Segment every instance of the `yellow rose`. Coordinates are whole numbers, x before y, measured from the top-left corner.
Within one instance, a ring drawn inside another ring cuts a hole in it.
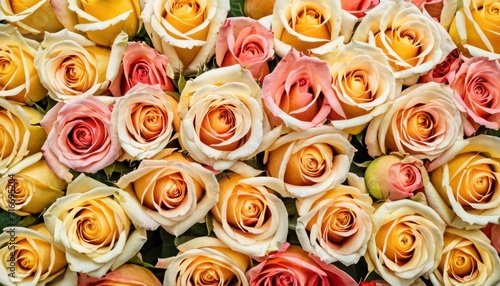
[[[98,278],[94,278],[87,275],[83,273],[78,276],[78,286],[91,286],[95,285],[104,286],[128,286],[132,285],[137,286],[161,286],[162,284],[158,279],[151,271],[144,267],[134,264],[125,264],[112,271],[108,272],[107,274],[102,277]]]
[[[265,1],[257,0],[247,0],[245,1],[244,2],[244,15],[253,19],[257,20],[265,16],[271,15],[273,12],[274,5],[276,1],[276,0]]]

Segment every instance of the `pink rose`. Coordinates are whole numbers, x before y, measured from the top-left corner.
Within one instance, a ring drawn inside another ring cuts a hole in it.
[[[337,98],[335,96],[332,86],[332,78],[327,63],[315,57],[304,56],[296,50],[292,49],[278,64],[271,74],[265,77],[262,86],[262,96],[270,121],[273,126],[277,126],[283,123],[287,126],[294,129],[306,129],[323,124],[332,109],[343,118],[346,118]]]
[[[111,285],[116,286],[124,286],[128,285],[143,286],[161,286],[162,284],[151,271],[144,267],[134,264],[124,264],[116,269],[107,273],[104,277],[96,278],[92,277],[84,273],[81,273],[78,278],[78,286],[107,286]]]
[[[274,54],[274,36],[272,32],[263,26],[256,20],[244,17],[235,17],[226,20],[225,24],[221,27],[217,38],[215,50],[216,61],[218,65],[223,67],[231,65],[238,64],[251,71],[254,78],[262,82],[263,78],[270,72],[267,62],[273,58]]]
[[[439,83],[444,83],[448,84],[453,81],[456,73],[460,67],[463,62],[457,49],[455,49],[447,55],[444,61],[438,64],[432,69],[425,74],[420,77],[419,80],[420,83],[424,83],[432,81]]]
[[[499,255],[500,253],[500,224],[496,224],[490,223],[485,227],[481,229],[482,232],[486,234],[486,235],[490,240],[491,245],[495,248]]]
[[[346,11],[359,18],[363,18],[364,17],[366,12],[370,10],[372,8],[379,4],[380,0],[341,0],[341,3],[342,9]]]
[[[122,96],[130,89],[139,83],[151,85],[159,85],[163,91],[170,91],[174,90],[171,80],[174,76],[173,70],[169,63],[169,59],[164,55],[142,42],[128,42],[127,48],[124,53],[122,63],[119,69],[117,77],[113,81],[109,89],[113,96],[117,97]]]
[[[464,121],[465,132],[468,136],[474,134],[481,125],[491,129],[500,129],[500,91],[499,87],[500,69],[500,62],[497,60],[490,60],[485,57],[472,57],[464,61],[450,85],[454,92],[455,99],[465,108],[464,116],[467,118]]]
[[[42,147],[42,151],[48,165],[58,177],[67,181],[71,181],[73,175],[68,171],[71,169],[80,172],[94,173],[114,162],[120,155],[120,146],[117,134],[111,122],[111,108],[97,97],[91,96],[83,96],[67,103],[59,102],[51,109],[47,113],[40,123],[42,127],[48,135],[47,139]]]
[[[264,286],[283,285],[283,281],[287,281],[289,285],[310,285],[331,286],[336,285],[340,286],[347,285],[359,285],[350,276],[332,264],[327,264],[304,250],[300,246],[292,245],[286,243],[282,250],[268,256],[268,258],[246,272],[247,277],[251,286],[255,286],[260,285]]]

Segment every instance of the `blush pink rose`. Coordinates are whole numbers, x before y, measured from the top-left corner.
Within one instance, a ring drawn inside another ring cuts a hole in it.
[[[278,126],[284,123],[287,126],[293,129],[302,130],[311,128],[323,124],[332,109],[344,119],[345,115],[335,94],[332,87],[332,78],[327,63],[317,58],[313,57],[305,56],[296,50],[292,49],[278,64],[271,74],[265,77],[262,86],[262,96],[269,119],[273,126]]]
[[[127,47],[124,53],[122,63],[120,66],[117,77],[113,81],[109,89],[113,96],[118,97],[123,95],[134,86],[140,83],[151,85],[159,85],[163,91],[170,91],[174,90],[171,79],[174,77],[174,72],[170,65],[169,60],[166,56],[142,42],[128,42]]]
[[[480,229],[482,232],[486,234],[486,235],[490,240],[490,244],[494,247],[498,254],[500,254],[500,224],[496,224],[490,223],[485,227]]]
[[[312,285],[325,286],[336,285],[340,286],[355,285],[359,285],[353,278],[332,264],[328,264],[304,250],[299,246],[291,245],[287,242],[283,248],[279,251],[270,255],[264,260],[257,265],[246,272],[247,277],[251,286],[295,285]],[[289,283],[282,283],[286,281]]]
[[[158,279],[151,271],[144,267],[134,264],[125,264],[109,272],[105,275],[99,278],[91,277],[85,273],[81,273],[78,277],[78,286],[125,286],[129,285],[140,286],[161,286],[162,284]]]
[[[270,73],[269,67],[267,62],[273,58],[274,54],[274,37],[273,33],[262,25],[256,20],[245,17],[236,17],[227,19],[225,23],[220,29],[216,42],[215,51],[216,61],[218,65],[223,67],[231,65],[238,64],[251,71],[253,77],[261,82],[266,75]]]
[[[460,67],[463,62],[457,49],[455,49],[447,55],[444,61],[438,64],[432,69],[425,74],[420,77],[419,80],[420,83],[424,83],[432,81],[439,83],[444,83],[448,84],[453,81],[456,73]]]
[[[69,182],[73,177],[69,170],[72,169],[78,172],[94,173],[112,163],[119,157],[121,149],[117,134],[111,122],[111,107],[106,104],[94,96],[83,96],[67,103],[59,102],[52,108],[47,113],[40,123],[42,127],[48,135],[47,139],[42,147],[42,152],[48,165],[59,178],[64,179]]]
[[[495,59],[490,60],[485,57],[472,57],[464,61],[450,86],[454,91],[454,95],[459,104],[465,108],[464,116],[467,118],[464,121],[465,132],[468,136],[474,134],[481,125],[491,129],[500,129],[500,91],[499,87],[500,69],[500,61]]]
[[[367,12],[372,8],[379,4],[380,0],[341,0],[341,3],[342,9],[357,17],[358,18],[362,18],[364,17],[366,12]]]

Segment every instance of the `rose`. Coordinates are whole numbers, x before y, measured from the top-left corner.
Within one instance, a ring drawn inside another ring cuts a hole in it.
[[[500,254],[500,224],[496,224],[488,223],[487,227],[481,228],[482,232],[486,234],[486,235],[490,240],[490,244],[494,247],[496,251]]]
[[[354,0],[356,1],[348,0],[341,0],[341,6],[343,10],[347,11],[358,18],[363,18],[367,12],[377,5],[379,4],[380,0]]]
[[[426,172],[422,162],[410,156],[403,158],[394,154],[379,156],[367,166],[365,173],[365,179],[368,190],[373,197],[379,200],[397,200],[412,197],[418,192],[423,190],[423,177],[422,172]]]
[[[349,40],[355,24],[357,22],[357,18],[341,8],[341,1],[335,0],[322,0],[318,1],[296,0],[276,0],[274,7],[271,26],[275,39],[275,49],[276,53],[279,57],[283,57],[293,48],[305,54],[334,40],[339,37],[344,37],[345,42]]]
[[[449,29],[449,34],[453,40],[462,51],[473,56],[478,56],[487,55],[491,53],[497,57],[500,52],[499,48],[495,43],[500,42],[500,26],[497,13],[494,12],[498,7],[497,1],[475,0],[464,0],[461,9],[457,11]]]
[[[500,129],[500,102],[498,98],[500,94],[497,87],[500,74],[500,64],[499,60],[490,60],[485,57],[474,57],[465,60],[458,70],[453,81],[449,84],[454,91],[454,95],[456,99],[465,109],[464,116],[466,117],[465,124],[465,131],[466,135],[473,135],[481,125],[491,129]]]
[[[328,117],[334,126],[347,132],[354,134],[360,133],[368,124],[371,119],[376,116],[385,112],[389,107],[394,98],[401,92],[401,83],[395,80],[393,72],[385,55],[381,50],[368,44],[359,42],[351,42],[346,45],[331,45],[328,49],[324,49],[318,57],[328,63],[332,77],[332,85],[335,96],[326,98],[332,106],[340,104],[343,115],[335,111],[338,109],[333,109]],[[335,98],[335,102],[332,102],[332,98]]]
[[[356,149],[348,141],[345,134],[330,126],[322,126],[296,132],[291,132],[279,138],[266,150],[268,156],[264,163],[267,163],[267,169],[269,176],[282,180],[285,184],[287,192],[287,196],[298,197],[306,197],[322,193],[339,185],[345,181]]]
[[[7,286],[20,285],[45,285],[53,280],[65,272],[67,265],[64,252],[54,245],[53,238],[43,223],[39,223],[28,227],[22,227],[16,226],[4,228],[0,236],[0,257],[2,257],[0,264],[0,283]],[[73,282],[68,280],[66,282]]]
[[[393,69],[395,77],[403,80],[403,85],[412,85],[417,82],[419,76],[429,71],[437,64],[443,61],[448,53],[452,51],[455,47],[443,27],[437,22],[424,14],[414,4],[401,1],[383,1],[378,5],[368,12],[356,29],[352,39],[354,41],[366,42],[379,48],[386,54]]]
[[[438,268],[430,275],[430,279],[433,285],[498,285],[500,282],[500,274],[498,270],[500,266],[500,259],[494,248],[490,245],[487,237],[479,230],[465,230],[448,227],[444,234],[444,243],[441,261]]]
[[[216,39],[215,54],[216,63],[221,67],[238,64],[251,71],[254,78],[261,83],[265,76],[270,73],[269,67],[267,62],[273,58],[274,54],[274,37],[271,31],[255,20],[244,17],[232,17],[226,20],[225,24],[221,27]]]
[[[437,213],[431,208],[421,203],[407,199],[395,201],[389,201],[381,204],[372,216],[373,229],[366,256],[369,272],[372,269],[391,285],[409,285],[422,275],[429,275],[438,267],[441,256],[441,252],[443,245],[443,234],[446,226]]]
[[[64,28],[61,23],[55,19],[55,15],[49,1],[45,0],[39,1],[20,1],[4,0],[0,2],[0,20],[4,20],[11,25],[17,27],[22,34],[30,38],[37,40],[42,40],[45,32],[56,32]]]
[[[107,47],[112,46],[116,38],[119,34],[124,33],[130,38],[136,35],[140,30],[142,26],[140,15],[141,12],[140,1],[134,0],[121,0],[110,2],[95,1],[75,0],[51,0],[50,3],[57,18],[67,30],[82,34],[95,43]]]
[[[133,87],[122,97],[117,100],[113,108],[112,115],[112,125],[116,128],[121,146],[128,156],[138,160],[146,158],[150,158],[154,156],[165,148],[172,138],[175,129],[179,129],[180,120],[177,114],[177,101],[173,98],[162,91],[159,85],[154,86],[146,85],[141,83]]]
[[[287,210],[282,200],[272,193],[276,190],[279,194],[284,192],[284,185],[277,179],[266,177],[246,177],[233,173],[228,173],[228,175],[219,180],[220,190],[218,202],[211,210],[213,217],[213,231],[218,238],[232,249],[239,252],[255,258],[263,257],[271,252],[280,250],[286,240],[288,232],[288,223]]]
[[[278,126],[284,123],[288,127],[297,130],[307,129],[316,126],[322,125],[325,121],[332,108],[339,114],[343,115],[343,111],[340,106],[338,100],[335,96],[331,87],[332,80],[326,63],[316,58],[302,55],[297,51],[292,49],[278,64],[271,74],[265,77],[262,86],[262,96],[265,106],[265,110],[273,126]]]
[[[123,205],[127,206],[125,211],[141,215],[134,216],[139,219],[135,223],[150,230],[155,229],[161,226],[170,233],[179,236],[195,224],[205,219],[206,215],[217,202],[219,190],[219,186],[214,174],[197,163],[188,161],[179,153],[173,153],[159,160],[143,160],[137,169],[121,177],[116,185],[125,190],[129,195],[120,198]]]
[[[187,82],[181,94],[178,108],[178,112],[181,118],[180,135],[179,139],[182,147],[188,151],[190,156],[198,162],[211,166],[217,170],[224,170],[242,165],[238,161],[250,158],[266,148],[275,137],[277,132],[272,132],[263,111],[261,100],[261,90],[249,71],[242,68],[237,65],[210,70]]]
[[[217,33],[225,21],[230,7],[229,0],[192,0],[188,1],[174,0],[162,0],[158,1],[147,1],[141,15],[147,32],[151,39],[153,47],[163,54],[167,55],[176,74],[183,74],[185,75],[197,72],[203,65],[207,63],[214,54]]]
[[[68,101],[76,98],[80,96],[91,95],[100,95],[105,93],[112,81],[117,75],[124,50],[125,50],[127,39],[124,33],[117,36],[112,47],[110,48],[99,46],[80,35],[67,30],[63,30],[53,34],[47,34],[35,56],[35,65],[43,85],[48,91],[48,95],[53,99],[57,101]]]
[[[444,83],[448,84],[454,80],[456,73],[462,64],[463,60],[460,56],[460,54],[457,49],[455,49],[449,53],[445,60],[437,65],[425,74],[420,77],[419,80],[420,83],[424,83],[432,81],[439,83]]]
[[[121,148],[117,134],[111,120],[111,111],[109,106],[94,96],[82,96],[67,103],[59,102],[54,107],[49,110],[40,123],[48,136],[42,147],[42,152],[48,165],[60,179],[64,179],[69,182],[73,176],[69,171],[71,169],[80,172],[94,173],[112,163],[119,157]]]
[[[158,279],[151,271],[144,267],[134,264],[124,264],[113,271],[109,272],[101,278],[94,278],[87,275],[83,273],[78,276],[78,285],[83,286],[126,286],[130,285],[139,286],[161,286],[162,284]]]
[[[43,216],[47,228],[53,236],[57,246],[65,251],[69,268],[75,272],[85,273],[93,277],[101,277],[109,270],[114,270],[136,255],[146,241],[146,230],[140,227],[134,228],[124,208],[119,202],[119,197],[123,196],[124,191],[115,187],[111,187],[82,174],[68,185],[66,195],[55,201],[46,211]]]
[[[47,92],[41,84],[39,76],[34,65],[34,58],[40,43],[33,40],[23,37],[17,29],[9,25],[0,24],[0,42],[2,43],[0,47],[0,60],[2,64],[0,67],[0,96],[19,102],[33,103],[40,100],[46,96]]]
[[[58,198],[64,195],[64,190],[66,189],[67,183],[56,176],[48,166],[42,157],[42,153],[38,152],[28,157],[26,157],[11,168],[7,172],[0,180],[0,207],[6,211],[14,212],[18,215],[23,216],[27,216],[31,214],[39,214]]]
[[[457,1],[451,0],[404,0],[407,2],[411,2],[421,10],[424,11],[437,21],[438,21],[447,31],[455,15],[458,5]]]
[[[498,223],[500,216],[500,186],[498,182],[498,173],[500,169],[500,154],[496,144],[500,144],[500,138],[487,135],[478,135],[465,140],[462,146],[450,150],[437,159],[428,166],[430,183],[425,190],[430,206],[434,208],[448,225],[458,228],[478,228],[486,226],[489,222]]]
[[[2,142],[2,151],[0,155],[0,174],[6,174],[7,170],[25,157],[33,154],[39,152],[47,136],[42,128],[38,124],[42,118],[41,114],[33,108],[15,102],[0,98],[0,142]]]
[[[303,249],[319,257],[323,262],[330,263],[338,261],[347,266],[357,263],[361,257],[365,255],[367,244],[371,234],[372,229],[371,216],[375,210],[372,206],[372,200],[367,192],[362,178],[357,178],[361,183],[361,189],[354,185],[340,185],[327,191],[323,195],[317,196],[313,196],[296,200],[297,209],[299,216],[297,220],[296,231],[299,241]]]
[[[369,154],[373,157],[388,154],[392,151],[397,152],[401,155],[411,155],[418,159],[426,159],[433,160],[447,150],[460,143],[463,138],[463,125],[458,105],[453,98],[453,92],[449,86],[432,82],[421,84],[417,84],[407,88],[396,98],[387,112],[374,118],[368,125],[365,140]]]
[[[164,278],[163,285],[197,285],[202,286],[207,285],[236,285],[249,286],[248,282],[245,276],[245,272],[249,267],[251,261],[248,256],[232,250],[218,239],[213,237],[197,237],[178,246],[179,252],[175,257],[159,259],[156,268],[162,268],[167,269]]]
[[[316,285],[320,286],[335,285],[343,285],[350,286],[359,285],[351,277],[334,265],[325,263],[321,261],[298,246],[286,243],[284,247],[279,251],[270,255],[264,260],[252,268],[248,270],[246,274],[251,286],[264,285],[262,286],[282,285],[287,282],[290,285]]]
[[[149,46],[142,42],[128,42],[127,47],[123,55],[123,61],[119,69],[118,74],[111,84],[109,89],[113,96],[121,96],[125,94],[134,86],[140,83],[152,85],[159,85],[163,91],[173,91],[174,89],[172,82],[174,74],[168,58]]]
[[[255,19],[260,19],[264,17],[272,14],[273,12],[274,5],[276,1],[275,0],[265,1],[264,2],[260,0],[245,0],[244,3],[243,12],[244,10],[244,15],[250,18]]]

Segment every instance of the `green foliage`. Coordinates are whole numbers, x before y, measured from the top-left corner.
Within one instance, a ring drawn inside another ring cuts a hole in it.
[[[245,0],[230,0],[230,10],[228,14],[228,17],[237,17],[244,16],[244,4]]]

